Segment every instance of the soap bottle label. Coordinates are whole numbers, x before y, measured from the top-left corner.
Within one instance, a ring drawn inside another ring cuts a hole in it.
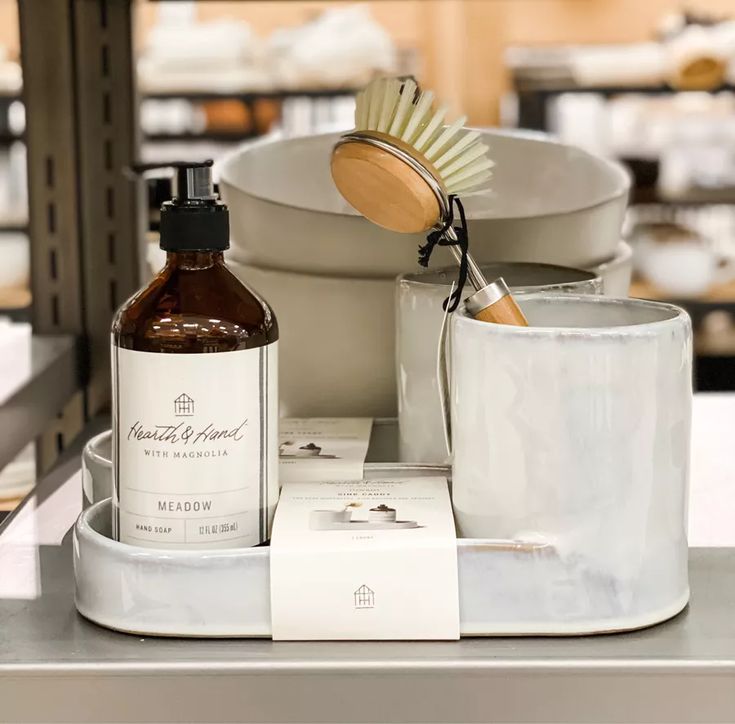
[[[277,342],[254,349],[208,354],[169,354],[135,351],[113,346],[114,419],[113,454],[115,489],[113,523],[118,540],[138,546],[169,548],[222,548],[254,546],[270,538],[270,525],[278,496],[278,475]]]

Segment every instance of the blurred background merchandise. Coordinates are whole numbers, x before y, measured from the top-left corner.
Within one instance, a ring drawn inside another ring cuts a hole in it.
[[[697,384],[700,389],[735,389],[735,4],[730,0],[404,0],[365,2],[309,1],[158,2],[135,0],[132,13],[139,158],[146,161],[215,158],[219,163],[246,144],[351,127],[355,91],[377,74],[412,75],[448,102],[452,113],[467,113],[469,125],[526,129],[550,134],[626,165],[635,181],[623,236],[634,250],[619,258],[595,260],[601,266],[620,263],[633,271],[632,295],[676,301],[691,311],[696,330]],[[26,133],[16,0],[0,1],[0,317],[21,324],[31,320]],[[141,276],[161,266],[157,242],[158,207],[170,194],[170,178],[149,179],[146,225],[148,244],[141,252]],[[2,321],[0,338],[30,345],[28,337]],[[53,255],[36,260],[53,279],[65,260]],[[18,475],[27,470],[28,451],[5,487],[16,492]],[[58,221],[50,209],[46,223],[52,231]],[[111,231],[106,241],[112,260],[115,240]],[[51,446],[63,447],[53,432]],[[110,305],[120,303],[111,288]]]

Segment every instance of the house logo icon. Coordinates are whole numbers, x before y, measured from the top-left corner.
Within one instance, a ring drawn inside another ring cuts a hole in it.
[[[375,604],[375,592],[366,585],[361,585],[354,593],[354,605],[356,609],[364,609],[373,608]]]
[[[174,401],[175,416],[190,416],[194,415],[194,400],[186,394],[182,392]]]

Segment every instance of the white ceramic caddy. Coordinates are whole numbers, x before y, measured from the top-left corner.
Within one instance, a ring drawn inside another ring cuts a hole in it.
[[[590,296],[537,295],[519,299],[531,326],[527,328],[481,323],[458,311],[451,323],[451,408],[453,455],[453,503],[460,536],[472,537],[518,538],[547,544],[564,567],[608,581],[603,597],[621,613],[609,628],[628,627],[637,619],[662,620],[679,611],[688,601],[687,546],[686,534],[692,382],[692,340],[689,316],[679,308],[661,303]]]
[[[331,151],[340,134],[329,134],[248,144],[225,159],[221,164],[220,190],[230,209],[233,255],[244,263],[265,268],[344,277],[389,278],[416,268],[416,246],[425,241],[421,235],[402,235],[382,230],[361,217],[341,198],[332,181],[329,167]],[[496,164],[489,192],[464,198],[468,216],[471,248],[478,262],[525,261],[587,267],[613,258],[618,244],[630,185],[629,177],[622,166],[538,134],[482,130],[482,135]],[[453,260],[445,249],[436,249],[436,266],[448,265]]]
[[[402,462],[437,464],[448,464],[449,456],[445,441],[444,425],[437,374],[438,346],[443,317],[442,303],[449,293],[451,284],[457,277],[456,267],[403,275],[397,279],[396,294],[396,366],[398,397],[398,414],[400,433],[400,458]],[[486,278],[493,279],[502,276],[516,294],[544,291],[577,294],[600,294],[602,285],[600,278],[589,272],[560,266],[524,263],[498,263],[481,265]]]
[[[110,539],[111,501],[104,500],[83,511],[73,530],[74,567],[76,582],[76,606],[83,616],[108,628],[142,635],[197,637],[270,637],[269,547],[200,551],[162,550],[134,547]],[[519,635],[535,634],[570,635],[614,631],[651,625],[678,612],[669,602],[667,589],[659,590],[656,576],[640,590],[640,596],[629,599],[616,595],[614,578],[579,558],[561,557],[550,545],[534,541],[459,539],[457,543],[459,574],[460,627],[462,636]],[[450,475],[445,467],[367,464],[365,477]]]

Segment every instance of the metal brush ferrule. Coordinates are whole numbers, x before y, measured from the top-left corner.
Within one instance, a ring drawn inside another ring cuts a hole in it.
[[[505,282],[502,278],[498,278],[477,291],[465,300],[466,309],[471,316],[475,317],[483,310],[491,306],[510,294],[510,290]]]

